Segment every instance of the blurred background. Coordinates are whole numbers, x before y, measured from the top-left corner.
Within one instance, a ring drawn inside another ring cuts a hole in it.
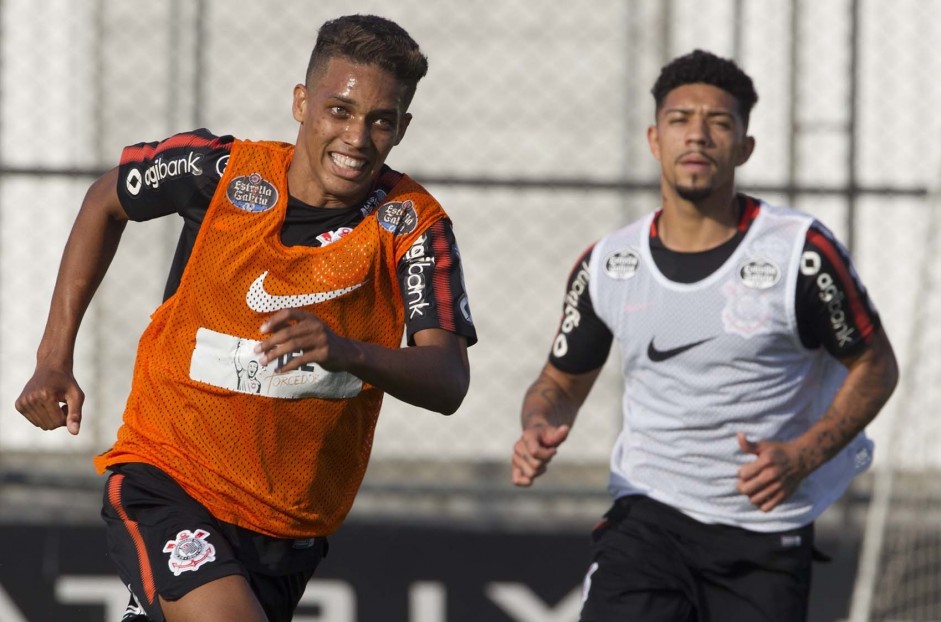
[[[816,214],[846,243],[881,314],[902,365],[902,385],[869,431],[878,444],[874,469],[817,523],[821,546],[834,560],[817,568],[811,620],[941,620],[941,549],[938,498],[941,360],[941,243],[938,185],[941,166],[940,2],[917,0],[442,0],[267,0],[0,0],[0,620],[117,620],[128,597],[105,559],[98,518],[101,484],[89,458],[112,444],[127,394],[138,337],[159,301],[182,221],[172,217],[128,227],[114,263],[84,320],[74,370],[87,395],[81,435],[40,431],[21,418],[12,406],[33,368],[61,252],[85,191],[97,175],[116,164],[123,146],[199,127],[252,139],[295,140],[290,91],[302,78],[320,23],[344,13],[374,13],[394,19],[409,31],[429,55],[430,69],[412,104],[413,124],[388,162],[426,185],[453,218],[480,343],[471,348],[472,386],[460,411],[448,419],[387,399],[376,434],[372,463],[348,523],[308,591],[298,621],[480,622],[576,620],[591,528],[607,507],[607,461],[620,424],[619,369],[613,356],[548,474],[529,491],[509,485],[509,459],[523,393],[545,361],[561,310],[565,279],[580,252],[598,237],[658,207],[658,167],[646,148],[645,132],[654,117],[650,88],[664,62],[699,47],[733,58],[753,77],[760,98],[749,125],[758,147],[738,178],[744,191]]]

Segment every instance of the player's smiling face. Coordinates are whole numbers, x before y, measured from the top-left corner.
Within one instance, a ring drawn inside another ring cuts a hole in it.
[[[652,153],[660,161],[663,181],[681,197],[693,201],[707,198],[717,189],[733,184],[735,168],[746,162],[754,148],[754,140],[746,134],[745,124],[738,110],[737,100],[729,93],[712,85],[697,83],[677,87],[668,93],[657,115],[656,124],[648,130],[648,140]]]
[[[347,207],[362,201],[371,189],[389,152],[402,139],[411,117],[405,112],[407,88],[390,73],[378,67],[356,64],[343,58],[332,58],[308,86],[296,85],[294,92],[293,114],[300,126],[295,152],[288,177],[291,194],[309,204],[327,207]]]

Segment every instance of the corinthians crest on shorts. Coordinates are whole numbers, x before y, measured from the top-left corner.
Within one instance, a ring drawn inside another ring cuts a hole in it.
[[[205,540],[210,534],[204,530],[198,529],[194,532],[183,530],[178,533],[175,540],[168,541],[163,548],[163,552],[170,553],[168,564],[171,571],[177,576],[186,571],[194,571],[204,564],[215,560],[215,549],[213,545]]]

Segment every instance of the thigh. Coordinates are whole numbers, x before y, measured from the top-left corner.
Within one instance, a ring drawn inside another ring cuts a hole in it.
[[[177,600],[167,600],[160,597],[160,605],[167,622],[200,622],[209,618],[216,622],[269,622],[267,617],[250,586],[244,577],[237,575],[230,575],[203,584],[193,589]]]
[[[326,556],[329,546],[326,538],[283,539],[271,537],[231,525],[223,524],[226,534],[236,551],[237,557],[246,570],[249,584],[264,608],[270,622],[289,622],[306,587],[320,561]]]
[[[252,589],[260,601],[269,622],[289,622],[293,619],[294,613],[308,583],[314,573],[314,568],[283,575],[269,575],[252,572],[249,579]]]
[[[630,621],[659,622],[681,622],[695,620],[696,585],[677,550],[677,544],[671,535],[646,521],[639,520],[631,511],[634,499],[620,500],[593,533],[592,562],[586,575],[583,588],[582,622],[623,622]]]
[[[707,619],[712,621],[735,620],[752,620],[764,622],[801,622],[807,620],[807,613],[812,570],[813,544],[813,525],[783,533],[755,533],[721,526],[706,550],[708,559],[701,560],[701,574],[705,607],[708,612]]]

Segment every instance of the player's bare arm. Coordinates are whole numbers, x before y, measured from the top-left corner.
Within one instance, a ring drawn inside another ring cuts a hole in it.
[[[294,357],[278,370],[286,373],[306,363],[315,363],[330,371],[345,371],[407,403],[447,415],[454,414],[468,391],[470,377],[466,338],[441,329],[425,329],[415,333],[413,347],[389,349],[379,345],[348,339],[336,334],[314,314],[296,309],[285,309],[274,314],[261,327],[261,331],[269,336],[256,347],[257,352],[264,353],[259,362],[264,365],[282,355],[302,351],[302,355]]]
[[[898,379],[898,365],[891,345],[884,330],[880,328],[873,336],[871,344],[858,355],[840,360],[849,370],[844,382],[820,420],[804,434],[791,442],[748,441],[740,433],[739,442],[742,450],[757,456],[754,461],[741,467],[739,472],[738,491],[747,496],[754,505],[764,511],[769,511],[791,495],[804,478],[832,458],[868,425],[887,401],[896,387]]]
[[[84,395],[74,377],[72,368],[75,342],[84,313],[107,270],[117,249],[127,218],[117,196],[117,167],[101,176],[88,190],[71,232],[61,261],[45,330],[38,350],[36,370],[15,403],[16,409],[38,428],[50,430],[66,425],[72,435],[79,432]]]
[[[580,408],[586,399],[600,372],[600,368],[581,374],[572,374],[561,371],[548,362],[537,378],[528,389],[524,397],[521,416],[522,434],[515,444],[511,464],[511,481],[518,486],[530,486],[536,478],[544,473],[559,447],[565,440]]]

